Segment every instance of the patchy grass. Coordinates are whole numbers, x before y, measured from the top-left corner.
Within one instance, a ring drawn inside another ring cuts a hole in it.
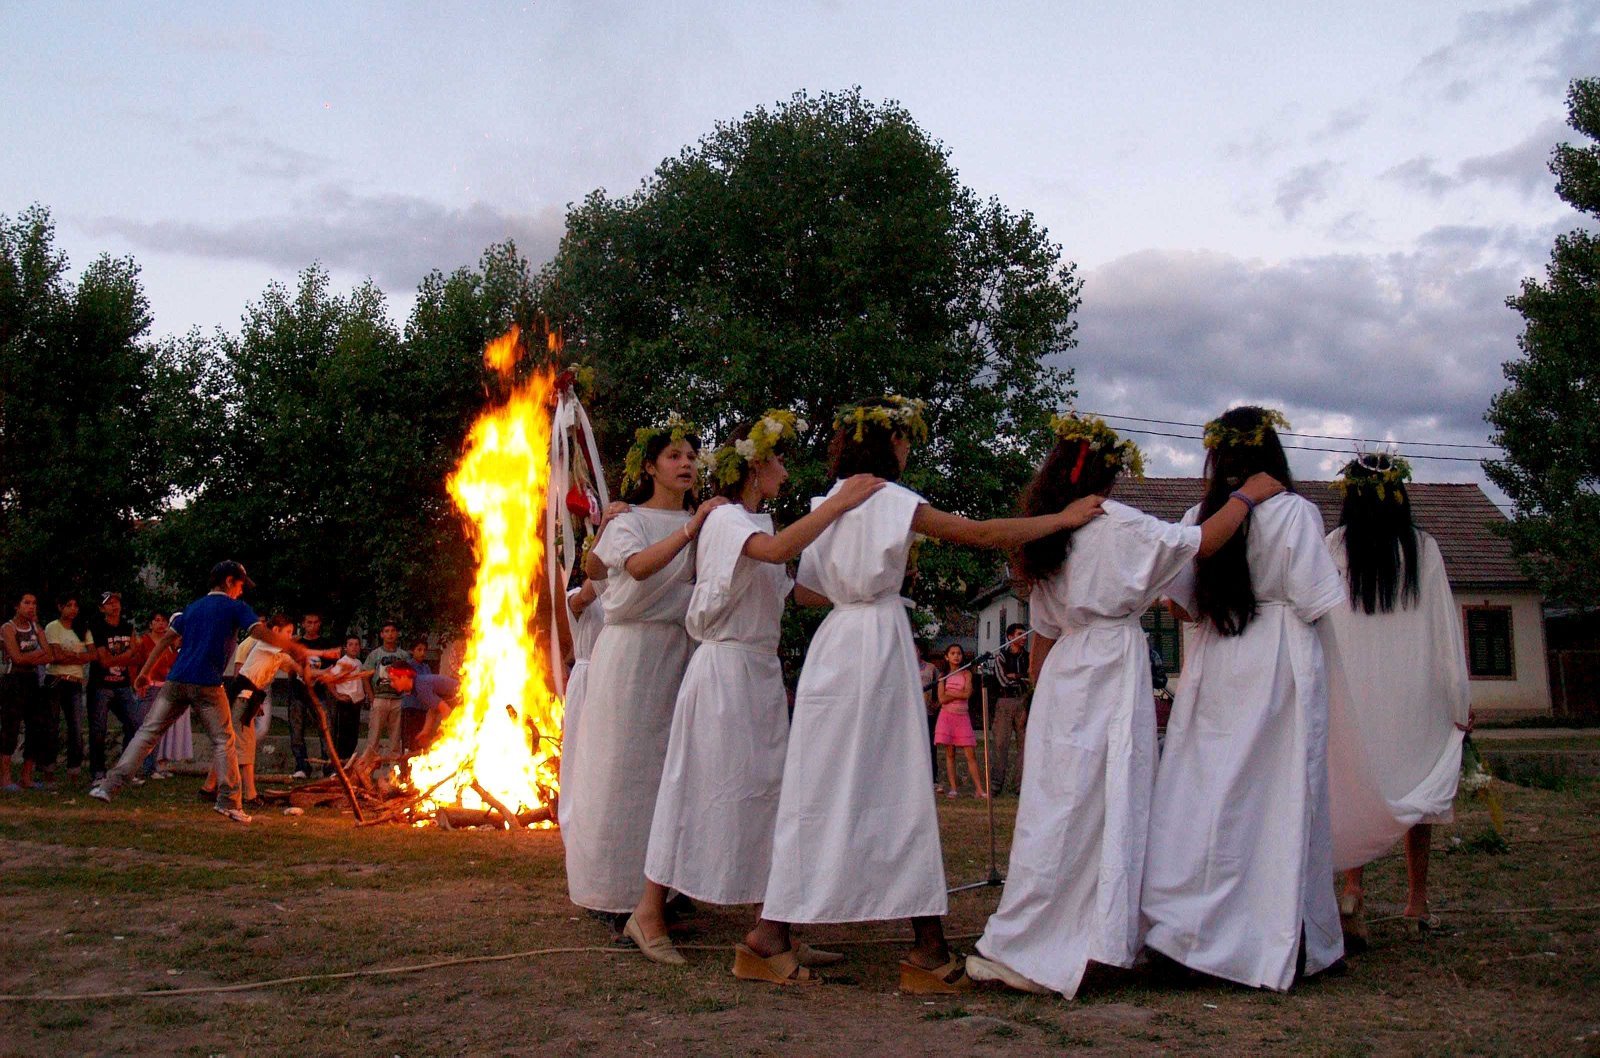
[[[395,827],[356,829],[346,815],[317,810],[297,818],[264,813],[251,828],[230,825],[193,800],[194,778],[131,790],[110,807],[73,793],[11,795],[0,802],[0,992],[22,994],[192,987],[560,947],[598,950],[470,964],[400,975],[314,980],[263,990],[185,997],[7,1004],[0,1008],[0,1053],[278,1053],[420,1054],[493,1053],[930,1053],[995,1054],[1291,1051],[1315,1055],[1411,1053],[1600,1054],[1600,826],[1600,783],[1572,783],[1553,790],[1500,786],[1509,826],[1503,854],[1471,841],[1488,827],[1481,805],[1462,804],[1456,825],[1438,828],[1432,883],[1442,929],[1416,942],[1390,921],[1374,921],[1374,948],[1342,973],[1309,980],[1285,996],[1154,972],[1097,973],[1075,1003],[988,990],[948,999],[896,995],[896,963],[907,932],[903,922],[812,929],[812,942],[844,944],[851,957],[823,988],[789,992],[744,985],[729,976],[730,947],[752,920],[752,908],[704,908],[682,941],[691,966],[675,972],[613,948],[605,930],[566,902],[559,833],[415,832]],[[985,878],[988,844],[980,801],[939,802],[951,884]],[[1404,895],[1403,862],[1391,854],[1368,871],[1370,916],[1398,915]],[[995,888],[954,895],[948,929],[968,947],[1000,895]],[[1001,855],[1008,846],[1014,798],[997,802]]]

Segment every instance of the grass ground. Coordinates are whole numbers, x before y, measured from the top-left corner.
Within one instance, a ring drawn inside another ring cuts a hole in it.
[[[849,942],[850,958],[823,988],[795,994],[740,983],[728,976],[729,946],[749,924],[750,909],[706,909],[695,919],[687,970],[659,968],[628,952],[580,952],[193,997],[0,1003],[0,1054],[705,1054],[856,1053],[1031,1054],[1071,1049],[1105,1053],[1508,1054],[1598,1054],[1600,1045],[1600,782],[1582,782],[1554,791],[1501,786],[1511,847],[1505,855],[1471,851],[1488,822],[1481,805],[1463,805],[1455,824],[1436,831],[1434,893],[1443,928],[1421,942],[1405,938],[1394,921],[1375,923],[1373,951],[1282,996],[1206,981],[1158,981],[1143,971],[1104,977],[1073,1002],[986,992],[929,1001],[895,994],[895,967],[903,923],[814,929],[808,940]],[[128,791],[111,807],[74,793],[12,795],[0,803],[0,994],[195,987],[557,947],[606,946],[609,935],[565,900],[560,833],[416,832],[395,828],[354,829],[346,815],[314,811],[298,818],[265,812],[248,828],[228,824],[192,799],[197,779],[178,779]],[[982,879],[988,867],[982,803],[940,801],[948,874],[952,882]],[[1368,872],[1370,915],[1398,914],[1404,893],[1403,862],[1391,855]],[[997,901],[997,889],[952,897],[950,932],[975,935]],[[1002,858],[1016,801],[998,802]]]

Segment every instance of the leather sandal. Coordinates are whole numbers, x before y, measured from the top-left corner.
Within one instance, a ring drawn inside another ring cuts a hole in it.
[[[956,994],[973,989],[973,982],[966,973],[964,957],[953,952],[949,961],[935,969],[927,969],[905,960],[899,963],[900,972],[899,987],[901,992],[917,995],[940,994]]]
[[[803,942],[798,942],[793,945],[797,961],[803,967],[820,967],[833,965],[842,961],[845,957],[843,953],[828,951],[814,948]]]
[[[1359,954],[1369,949],[1369,933],[1364,913],[1364,894],[1346,891],[1340,894],[1339,901],[1340,920],[1346,952],[1350,954]]]
[[[634,916],[630,915],[627,920],[622,933],[635,944],[641,953],[649,960],[666,965],[681,966],[688,962],[677,950],[668,936],[663,935],[652,940],[646,939],[644,932]]]
[[[741,980],[757,981],[784,986],[806,986],[820,984],[821,978],[801,964],[793,948],[770,957],[762,957],[746,945],[741,943],[735,946],[735,957],[732,969],[732,975]]]

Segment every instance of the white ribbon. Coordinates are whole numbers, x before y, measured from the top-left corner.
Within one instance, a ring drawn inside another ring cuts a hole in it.
[[[547,485],[545,524],[546,563],[552,606],[565,605],[565,589],[583,547],[582,523],[575,528],[570,511],[566,508],[566,498],[572,486],[572,458],[587,458],[601,509],[591,513],[597,523],[609,501],[606,483],[591,423],[583,406],[570,387],[560,393],[552,420],[550,470]],[[566,676],[562,659],[556,612],[553,608],[549,647],[557,694],[565,697]],[[574,450],[571,434],[575,430],[581,446]]]

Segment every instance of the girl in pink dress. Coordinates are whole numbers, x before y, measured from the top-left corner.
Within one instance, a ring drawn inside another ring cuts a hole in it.
[[[988,797],[987,785],[980,779],[975,756],[976,737],[971,723],[968,704],[972,687],[972,671],[966,667],[965,651],[960,644],[952,644],[946,648],[945,657],[950,674],[938,680],[939,715],[935,731],[935,746],[944,746],[947,780],[946,798],[958,797],[954,748],[963,747],[975,795],[981,798]]]

